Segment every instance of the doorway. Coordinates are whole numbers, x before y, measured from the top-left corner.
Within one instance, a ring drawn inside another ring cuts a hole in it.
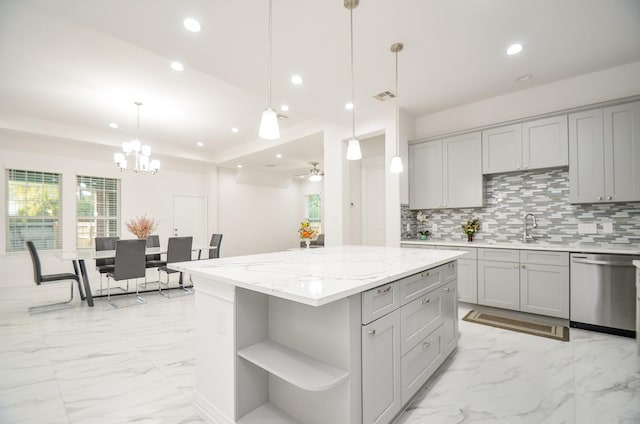
[[[173,236],[193,236],[193,246],[208,246],[207,216],[207,201],[206,197],[198,196],[175,195],[173,199]]]

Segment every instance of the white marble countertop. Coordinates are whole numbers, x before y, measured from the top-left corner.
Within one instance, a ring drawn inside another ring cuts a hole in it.
[[[170,264],[171,268],[190,273],[194,278],[194,283],[197,291],[198,277],[202,277],[220,282],[313,306],[320,306],[419,272],[432,268],[463,256],[466,252],[438,250],[430,250],[395,247],[338,246],[319,249],[302,249],[254,255],[223,258]]]
[[[634,260],[633,263],[636,267],[640,268],[640,260]]]
[[[640,254],[640,246],[634,244],[627,247],[622,247],[600,246],[594,243],[562,244],[555,244],[534,242],[530,243],[496,243],[477,241],[472,242],[460,241],[461,242],[430,240],[426,241],[422,240],[402,240],[401,245],[415,245],[464,247],[473,248],[494,248],[509,249],[532,250],[539,250],[588,253],[617,254]]]

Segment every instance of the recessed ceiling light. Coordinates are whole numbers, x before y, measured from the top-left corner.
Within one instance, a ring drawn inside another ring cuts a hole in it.
[[[182,63],[175,61],[171,63],[171,68],[176,71],[183,71],[184,69],[184,67]]]
[[[276,158],[282,158],[282,154],[278,153],[277,155],[276,153]]]
[[[113,122],[109,124],[109,127],[115,129],[119,128],[118,124]]]
[[[519,43],[515,43],[515,44],[510,45],[506,51],[506,54],[509,55],[515,55],[519,53],[523,50],[523,45]]]
[[[184,27],[188,30],[192,32],[200,32],[201,28],[200,23],[196,20],[192,18],[185,18],[183,22]]]
[[[231,130],[233,133],[238,133],[239,131],[240,130],[236,127],[232,127]]]
[[[345,104],[345,109],[350,110],[354,108],[354,104],[350,102]]]
[[[282,104],[280,108],[281,110],[281,111],[285,112],[289,111],[289,106],[285,104],[283,104],[283,106]]]
[[[514,81],[518,82],[521,82],[529,80],[533,77],[531,74],[526,74],[524,75],[520,76]]]
[[[291,82],[296,85],[301,85],[303,82],[303,80],[301,76],[297,75],[293,75],[291,78]]]
[[[196,142],[197,146],[202,147],[204,146],[204,143],[202,142],[197,142],[197,144]]]
[[[242,168],[244,166],[240,164],[239,164],[235,166],[238,168]]]

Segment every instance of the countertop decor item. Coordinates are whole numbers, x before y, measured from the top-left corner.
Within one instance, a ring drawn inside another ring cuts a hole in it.
[[[464,234],[467,234],[468,240],[468,242],[472,242],[474,234],[480,230],[480,222],[478,218],[473,218],[475,219],[469,220],[464,224],[462,224],[462,229]]]
[[[311,239],[313,239],[316,235],[316,230],[311,227],[308,219],[304,220],[300,223],[300,227],[298,230],[301,240],[305,241],[306,247],[309,248]]]
[[[428,215],[421,211],[417,211],[419,212],[416,215],[416,220],[420,223],[419,227],[420,227],[424,226],[428,218]],[[420,240],[426,240],[428,235],[430,235],[430,231],[426,229],[419,229],[417,233]]]
[[[133,218],[127,221],[126,224],[128,231],[135,235],[139,239],[147,239],[151,233],[155,231],[158,227],[158,223],[152,218],[148,218],[146,214],[140,217]]]

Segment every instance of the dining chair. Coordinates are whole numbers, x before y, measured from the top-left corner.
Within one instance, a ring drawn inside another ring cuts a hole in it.
[[[163,271],[167,276],[167,280],[166,284],[159,278],[159,293],[166,297],[170,297],[167,293],[162,291],[162,286],[169,287],[169,275],[175,273],[180,273],[179,284],[182,287],[184,294],[191,294],[192,290],[184,286],[183,281],[183,273],[172,269],[168,268],[168,264],[180,262],[191,261],[193,236],[185,236],[183,237],[172,237],[168,239],[167,254],[167,260],[165,265],[159,267],[159,277]]]
[[[82,300],[85,299],[82,289],[80,279],[80,273],[75,261],[73,264],[75,273],[63,273],[43,275],[40,258],[34,243],[31,241],[26,241],[26,245],[32,261],[34,281],[37,285],[68,281],[70,282],[70,299],[66,301],[36,306],[29,308],[29,313],[32,314],[67,308],[71,306],[70,304],[74,297],[74,293],[73,289],[74,281],[78,284],[78,289]],[[54,308],[59,306],[61,308]]]
[[[116,282],[127,280],[127,292],[129,285],[129,280],[136,279],[136,300],[138,304],[146,303],[146,300],[139,295],[138,284],[137,279],[146,277],[145,256],[146,240],[142,239],[133,239],[131,240],[118,240],[116,243],[114,267],[113,272],[107,274],[107,302],[112,306],[116,308],[121,307],[111,301],[110,284],[112,280]]]
[[[166,265],[166,261],[162,260],[161,254],[146,254],[146,260],[145,265],[147,269],[155,268],[157,270],[161,266]],[[160,240],[158,235],[150,235],[147,239],[146,248],[160,248]],[[160,277],[158,272],[158,282]],[[146,288],[146,284],[142,287]]]
[[[223,234],[212,234],[212,237],[210,242],[210,246],[214,247],[215,245],[216,249],[209,249],[209,259],[219,258],[220,254],[220,250],[222,238],[223,238]]]
[[[114,258],[108,258],[104,259],[95,259],[96,270],[100,273],[100,286],[99,293],[103,294],[103,276],[108,273],[113,272],[114,266]],[[116,246],[116,243],[119,239],[119,237],[95,237],[95,251],[98,252],[98,251],[115,250]]]

